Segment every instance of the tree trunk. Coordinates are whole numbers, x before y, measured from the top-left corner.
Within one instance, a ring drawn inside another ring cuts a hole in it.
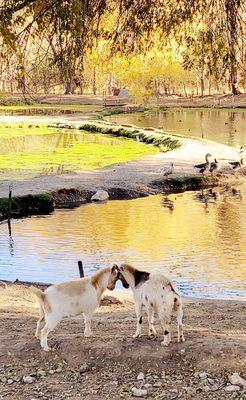
[[[205,89],[204,82],[203,72],[200,78],[200,85],[201,97],[205,96],[204,95],[204,87]]]
[[[211,95],[211,76],[209,76],[208,81],[208,93],[210,97]]]
[[[73,83],[72,80],[68,80],[70,81],[66,81],[65,84],[65,91],[64,93],[65,95],[72,94],[72,87]]]
[[[241,93],[238,88],[237,81],[237,69],[236,48],[238,40],[238,35],[241,33],[238,33],[238,21],[237,17],[239,10],[241,0],[225,0],[225,4],[227,23],[227,31],[229,52],[230,66],[230,88],[233,95],[237,95]]]
[[[185,97],[187,97],[186,86],[186,85],[183,81],[183,89]]]
[[[230,73],[230,81],[231,91],[233,95],[237,95],[241,93],[239,89],[238,90],[237,79],[237,71],[235,67],[236,66],[233,66]]]
[[[93,93],[95,96],[97,91],[96,84],[96,69],[94,66],[93,71]]]

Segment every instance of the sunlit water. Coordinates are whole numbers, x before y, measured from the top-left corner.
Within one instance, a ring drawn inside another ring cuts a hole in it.
[[[12,222],[12,237],[8,236],[7,224],[0,225],[0,279],[56,282],[78,278],[77,260],[83,260],[86,276],[101,267],[123,262],[128,262],[140,268],[146,268],[152,271],[160,271],[174,278],[183,294],[198,297],[246,300],[246,216],[245,212],[246,200],[246,184],[234,189],[217,189],[164,196],[159,195],[129,201],[111,201],[106,204],[88,204],[73,210],[59,210],[47,217],[35,217]],[[168,110],[169,116],[164,116],[167,130],[167,119],[170,129],[178,133],[185,129],[193,135],[202,136],[231,145],[245,145],[246,135],[244,121],[245,111],[235,111],[236,132],[229,131],[228,125],[221,122],[226,121],[231,111],[203,110],[203,132],[200,127],[199,110],[186,110],[180,111]],[[153,119],[147,123],[147,117],[132,115],[116,116],[119,122],[132,123],[145,126],[160,126],[158,115],[155,124]],[[180,123],[178,118],[183,121],[182,128],[178,128]],[[56,144],[57,138],[53,137]]]
[[[20,221],[13,221],[12,225],[13,239],[9,238],[6,224],[0,226],[0,246],[1,250],[0,261],[1,265],[0,278],[48,282],[64,281],[78,277],[77,259],[83,260],[86,275],[100,267],[111,265],[116,262],[128,262],[141,268],[147,268],[152,271],[161,271],[171,276],[176,280],[184,294],[200,297],[235,299],[246,299],[246,219],[243,204],[246,194],[245,186],[239,190],[231,191],[218,190],[170,195],[165,197],[160,195],[128,201],[111,201],[106,204],[88,204],[71,211],[58,210],[52,216],[31,218]]]
[[[159,128],[171,133],[176,133],[187,136],[194,136],[208,139],[227,144],[231,146],[246,146],[246,110],[222,109],[168,109],[165,111],[149,111],[142,114],[135,114],[127,115],[125,114],[113,115],[107,118],[111,121],[119,123],[133,124],[143,127],[152,127]]]

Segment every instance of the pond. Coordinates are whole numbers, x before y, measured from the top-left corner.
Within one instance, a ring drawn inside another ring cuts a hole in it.
[[[246,300],[246,213],[246,184],[235,188],[224,188],[163,196],[158,195],[134,200],[123,201],[111,201],[106,204],[87,204],[72,210],[59,210],[47,217],[35,217],[12,222],[12,237],[8,237],[8,228],[6,224],[0,224],[0,279],[39,281],[52,283],[78,278],[77,260],[83,260],[86,276],[101,267],[123,262],[128,262],[141,268],[146,268],[152,271],[160,271],[174,278],[183,294],[198,297]],[[114,121],[139,125],[160,127],[176,133],[189,134],[214,140],[231,145],[240,146],[246,144],[245,111],[217,110],[189,110],[183,109],[158,113],[122,115],[109,117]],[[112,156],[119,157],[126,143],[137,146],[138,151],[158,151],[151,147],[130,141],[97,134],[54,130],[48,133],[39,129],[32,133],[23,135],[23,128],[18,128],[12,136],[5,132],[1,140],[1,157],[13,150],[21,157],[27,152],[34,155],[41,153],[39,172],[43,163],[50,163],[49,157],[56,157],[57,152],[65,152],[67,161],[70,149],[78,149],[87,144],[101,144],[108,152],[106,159],[108,163],[112,163]],[[234,131],[227,123],[233,111]],[[70,159],[72,164],[75,156],[73,152]],[[114,153],[119,145],[119,154]],[[20,167],[22,177],[25,170]]]
[[[95,133],[90,133],[74,129],[61,129],[53,128],[40,124],[14,123],[16,124],[2,124],[0,127],[0,179],[21,179],[33,177],[43,174],[59,174],[73,171],[88,170],[107,166],[115,163],[128,161],[134,158],[142,157],[157,153],[158,148],[124,138],[117,138],[112,136]]]
[[[236,147],[245,146],[246,148],[246,110],[236,109],[168,109],[165,111],[147,111],[141,114],[137,114],[125,115],[127,114],[114,115],[107,117],[110,121],[124,124],[133,124],[142,127],[152,127],[159,128],[171,133],[177,133],[186,136],[194,136],[204,138]]]
[[[0,262],[1,266],[0,279],[55,282],[78,278],[77,260],[83,260],[86,276],[103,266],[109,266],[116,262],[128,262],[141,268],[147,268],[152,271],[160,271],[174,278],[183,293],[190,296],[227,299],[246,299],[246,259],[245,244],[246,218],[244,204],[246,193],[246,186],[237,190],[221,189],[198,192],[189,192],[164,196],[158,195],[129,201],[111,201],[106,204],[88,204],[73,210],[59,210],[47,217],[36,217],[12,222],[12,238],[8,238],[8,229],[6,224],[0,225]]]

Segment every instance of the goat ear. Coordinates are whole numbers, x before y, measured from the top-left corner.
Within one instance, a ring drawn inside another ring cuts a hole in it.
[[[113,273],[116,269],[117,272],[119,269],[119,267],[115,264],[114,264],[111,270]]]

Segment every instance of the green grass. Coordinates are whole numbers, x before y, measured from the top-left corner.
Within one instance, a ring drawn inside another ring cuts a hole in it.
[[[0,141],[3,139],[9,139],[18,137],[22,137],[30,135],[44,135],[53,134],[59,130],[55,127],[51,127],[46,124],[42,124],[32,123],[30,120],[30,123],[14,122],[16,123],[1,123],[0,126]]]
[[[47,214],[51,213],[54,209],[53,198],[49,194],[43,193],[44,194],[32,195],[28,195],[17,197],[13,197],[11,203],[11,217],[18,218],[23,216],[34,215]],[[9,212],[9,202],[8,198],[0,198],[0,220],[7,219]]]
[[[102,106],[98,105],[74,105],[68,104],[70,105],[62,104],[41,104],[37,103],[39,104],[23,105],[0,105],[0,111],[8,111],[12,112],[15,111],[36,110],[51,110],[63,111],[65,110],[74,111],[89,112],[94,112],[98,110],[102,111]]]
[[[91,132],[95,131],[100,133],[113,135],[119,137],[125,137],[140,141],[149,144],[156,146],[160,146],[162,149],[162,151],[167,151],[172,150],[177,148],[181,145],[180,141],[173,136],[163,131],[151,128],[152,129],[144,129],[133,127],[122,126],[107,122],[100,122],[86,121],[81,124],[80,129],[82,129]]]
[[[157,148],[125,138],[118,138],[107,135],[85,132],[76,130],[60,129],[43,125],[18,124],[6,125],[0,127],[0,179],[13,178],[13,172],[15,178],[23,178],[40,173],[57,173],[80,170],[89,170],[108,166],[115,163],[124,162],[134,159],[154,154],[158,152]]]

